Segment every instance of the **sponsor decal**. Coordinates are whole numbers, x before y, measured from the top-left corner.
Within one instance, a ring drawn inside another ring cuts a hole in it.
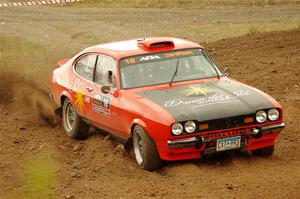
[[[191,51],[178,51],[176,52],[165,53],[164,56],[166,58],[180,57],[187,56],[191,56],[195,54]]]
[[[143,61],[147,61],[152,60],[161,59],[161,57],[157,55],[152,55],[148,56],[145,56],[140,58],[140,62]]]
[[[54,80],[58,83],[56,84],[58,84],[68,89],[69,92],[80,90],[82,87],[83,89],[83,83],[78,79],[69,81],[62,79],[57,78],[57,79]]]
[[[216,104],[222,104],[238,102],[239,101],[238,98],[240,96],[248,96],[250,95],[249,91],[243,91],[240,90],[233,92],[233,94],[215,94],[210,96],[206,96],[201,98],[190,100],[174,99],[165,101],[164,106],[167,107],[173,107],[181,105],[191,105],[195,108],[203,106],[211,105]]]
[[[76,104],[79,108],[81,112],[83,110],[85,109],[84,96],[82,93],[83,92],[78,91],[77,93],[76,91],[75,98],[75,106]]]
[[[162,60],[166,60],[171,59],[185,57],[197,55],[201,55],[201,51],[198,49],[192,49],[190,50],[180,50],[167,52],[151,54],[152,55],[144,55],[133,57],[123,59],[122,58],[120,62],[122,66],[126,66],[136,64],[148,62],[153,62]]]
[[[95,94],[92,100],[92,110],[99,113],[106,115],[111,115],[110,110],[110,106],[111,98],[108,96],[103,95],[101,94],[95,93]]]
[[[208,96],[206,95],[210,94],[214,92],[214,90],[208,87],[191,87],[189,88],[184,90],[183,93],[185,93],[187,97],[192,96]]]
[[[70,80],[72,81],[67,81],[63,79],[56,79],[55,81],[60,85],[66,88],[70,93],[75,92],[75,96],[74,94],[75,100],[75,105],[79,107],[80,111],[84,110],[85,108],[85,103],[90,103],[90,98],[86,96],[85,97],[82,91],[81,91],[83,87],[83,83],[79,80],[77,79],[76,81]]]
[[[83,87],[83,83],[78,79],[74,82],[75,81],[70,81],[72,82],[68,84],[70,85],[66,88],[69,88],[69,92],[81,90],[79,89]]]

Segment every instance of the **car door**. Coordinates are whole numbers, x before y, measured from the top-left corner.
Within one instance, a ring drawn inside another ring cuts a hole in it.
[[[93,121],[95,125],[101,128],[111,132],[117,135],[123,137],[118,130],[114,128],[117,121],[116,114],[115,110],[118,102],[116,98],[110,92],[106,94],[101,91],[101,87],[104,85],[108,85],[112,91],[117,88],[115,75],[116,73],[116,63],[114,59],[108,56],[102,55],[98,55],[95,69],[94,80],[94,86],[91,98],[91,103],[92,107],[89,113],[91,121]]]
[[[70,88],[70,92],[73,97],[74,101],[74,104],[79,115],[86,117],[88,116],[88,111],[91,107],[90,102],[90,91],[91,93],[90,87],[93,82],[94,71],[97,58],[97,54],[93,53],[90,53],[82,55],[75,61],[74,67],[74,70],[77,77],[74,81]]]

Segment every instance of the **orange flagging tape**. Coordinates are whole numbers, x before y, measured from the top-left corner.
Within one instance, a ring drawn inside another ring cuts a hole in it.
[[[38,1],[34,1],[22,2],[6,3],[0,3],[0,8],[3,7],[10,7],[33,6],[45,5],[54,4],[69,3],[82,1],[84,0],[42,0]]]

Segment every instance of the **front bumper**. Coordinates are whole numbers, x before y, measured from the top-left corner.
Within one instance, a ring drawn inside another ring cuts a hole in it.
[[[280,130],[282,130],[285,126],[286,125],[282,122],[283,123],[277,124],[266,126],[261,127],[261,132],[263,133],[271,131]]]
[[[192,147],[195,152],[203,151],[203,152],[207,153],[216,151],[216,147],[214,145],[217,139],[221,138],[237,136],[241,136],[241,147],[249,151],[259,148],[264,147],[264,145],[269,145],[274,144],[275,140],[279,133],[275,133],[281,131],[285,126],[284,122],[279,124],[275,124],[259,127],[254,127],[242,130],[233,131],[229,133],[220,133],[221,136],[212,136],[214,137],[202,135],[186,138],[182,138],[174,140],[168,140],[167,143],[168,146],[171,151],[176,152],[177,149],[179,153],[186,151],[193,151],[187,149]]]

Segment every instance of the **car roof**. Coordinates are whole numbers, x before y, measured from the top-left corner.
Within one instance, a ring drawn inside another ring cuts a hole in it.
[[[184,39],[169,37],[148,37],[150,38],[135,39],[123,41],[114,42],[110,43],[102,44],[90,47],[84,50],[81,54],[83,53],[94,52],[104,54],[112,57],[116,59],[120,59],[124,57],[126,57],[143,54],[167,51],[184,49],[193,48],[204,48],[198,44],[195,43]],[[154,44],[161,43],[164,42],[172,42],[173,46],[170,48],[153,48],[149,49],[141,47],[140,43],[143,43],[147,46],[148,45]]]

